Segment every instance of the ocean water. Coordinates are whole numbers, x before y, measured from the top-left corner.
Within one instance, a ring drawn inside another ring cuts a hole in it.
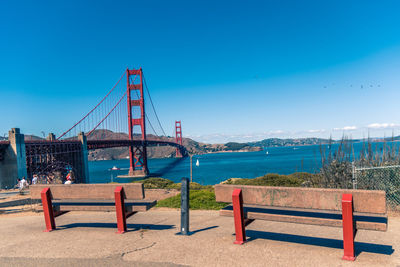
[[[220,153],[200,155],[193,155],[193,181],[205,185],[216,184],[230,178],[255,178],[269,173],[288,174],[295,172],[308,172],[313,173],[318,172],[321,167],[321,154],[319,145],[311,146],[283,147],[277,147],[265,148],[264,151],[252,152]],[[89,179],[90,183],[107,183],[111,181],[118,182],[129,182],[133,179],[125,178],[117,178],[118,175],[127,175],[129,166],[129,160],[126,159],[122,160],[98,161],[89,162]],[[162,159],[149,159],[148,164],[149,170],[152,176],[166,178],[178,183],[182,177],[190,177],[190,162],[189,157],[181,159],[168,158]],[[363,147],[363,143],[353,143],[354,154],[357,156]],[[374,149],[380,151],[384,143],[373,143]],[[336,150],[339,145],[335,144],[331,146],[332,151]],[[114,166],[120,168],[120,170],[109,170]],[[325,150],[329,149],[328,145],[324,145]],[[200,166],[195,166],[198,159]],[[390,145],[395,145],[395,143],[386,143]]]

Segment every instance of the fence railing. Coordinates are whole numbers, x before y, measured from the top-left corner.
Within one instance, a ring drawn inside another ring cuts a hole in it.
[[[357,167],[353,165],[353,172],[352,170],[353,178],[353,189],[383,190],[386,192],[387,204],[393,207],[400,207],[400,165],[387,166],[371,167]]]

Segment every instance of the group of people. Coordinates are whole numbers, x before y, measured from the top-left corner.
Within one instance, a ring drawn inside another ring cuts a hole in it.
[[[17,178],[19,179],[17,179],[17,183],[14,188],[16,188],[20,190],[18,191],[23,191],[24,189],[29,188],[29,182],[24,178],[26,177],[22,177],[22,179]]]
[[[17,183],[14,188],[19,189],[21,191],[25,189],[29,188],[29,185],[34,185],[38,183],[38,175],[35,174],[30,181],[24,177],[22,177],[22,179],[17,178]]]
[[[17,178],[17,184],[13,187],[19,190],[22,191],[25,189],[29,188],[29,185],[34,185],[39,183],[39,176],[36,174],[34,174],[31,180],[32,181],[30,181],[24,177],[22,177],[22,179]],[[74,174],[71,169],[66,176],[66,178],[64,182],[64,184],[70,184],[74,183],[75,177],[74,178]],[[43,177],[47,184],[51,184],[54,183],[54,175],[50,175],[46,177]]]

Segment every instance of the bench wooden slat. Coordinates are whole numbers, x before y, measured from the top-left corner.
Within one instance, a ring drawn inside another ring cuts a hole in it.
[[[59,184],[54,185],[54,184],[49,185],[43,184],[30,186],[30,193],[32,199],[40,199],[41,197],[40,193],[44,188],[49,187],[52,193],[53,199],[109,199],[111,200],[115,198],[114,193],[116,186],[123,186],[126,198],[127,199],[134,199],[139,200],[145,197],[143,185],[142,183],[126,183],[124,184],[73,184],[69,185]]]
[[[385,191],[377,190],[358,190],[336,189],[308,188],[286,187],[252,186],[240,185],[215,185],[216,202],[223,202],[232,203],[232,193],[234,189],[242,189],[243,199],[243,203],[246,204],[284,207],[297,208],[341,211],[342,205],[341,201],[343,193],[353,194],[353,203],[355,212],[382,214],[386,214],[386,196]]]
[[[101,202],[95,202],[92,200],[83,200],[79,202],[74,201],[58,200],[54,200],[52,203],[56,210],[63,211],[114,211],[116,210],[115,206],[115,202],[111,201],[107,201],[101,200]],[[127,212],[144,212],[148,210],[156,205],[157,201],[152,201],[130,200],[125,200],[125,206]],[[37,211],[43,210],[42,206],[37,207]]]
[[[289,209],[281,210],[271,207],[244,207],[245,219],[259,219],[271,221],[317,225],[336,227],[342,227],[342,223],[341,214],[337,213],[319,212],[315,212],[314,216],[310,216],[312,212],[301,210],[303,209],[295,209],[291,210]],[[388,217],[376,214],[375,217],[371,217],[371,213],[367,215],[363,214],[357,213],[353,215],[356,222],[356,229],[370,230],[383,231],[387,231],[387,218]],[[233,217],[233,213],[232,206],[229,206],[220,210],[220,216],[226,216]]]

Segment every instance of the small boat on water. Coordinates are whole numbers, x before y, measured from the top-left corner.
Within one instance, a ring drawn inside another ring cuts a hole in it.
[[[197,158],[196,165],[198,168],[199,166],[199,160]]]
[[[270,152],[266,151],[266,155],[270,154],[268,153]]]
[[[110,169],[113,170],[119,170],[121,169],[115,166],[114,166]]]

